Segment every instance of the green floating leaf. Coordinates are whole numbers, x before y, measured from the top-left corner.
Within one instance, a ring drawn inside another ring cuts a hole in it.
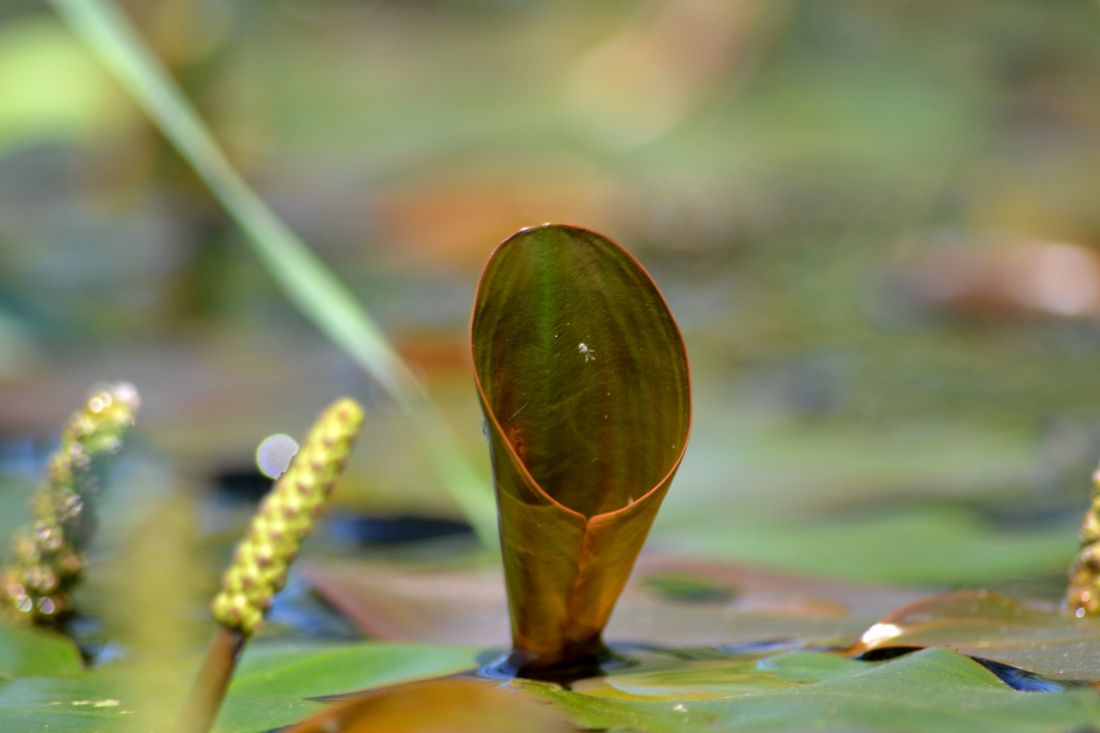
[[[732,601],[736,595],[734,588],[701,575],[666,573],[649,574],[645,579],[645,586],[669,600],[693,603],[705,602],[712,603],[721,603]]]
[[[843,657],[817,653],[743,654],[696,652],[695,658],[686,658],[642,659],[639,668],[616,674],[577,681],[570,685],[571,691],[595,698],[649,702],[667,700],[680,703],[692,700],[720,699],[770,690],[800,686],[829,679],[841,673],[863,669],[864,664]]]
[[[1075,617],[1033,607],[1011,597],[983,590],[964,590],[934,596],[903,607],[887,615],[865,632],[856,652],[894,647],[935,646],[948,647],[963,653],[1011,665],[1054,679],[1079,680],[1100,680],[1100,619]]]
[[[249,733],[295,722],[318,709],[317,704],[307,699],[350,692],[450,674],[474,668],[479,650],[472,647],[371,643],[307,645],[297,644],[251,646],[242,659],[215,727],[215,733]]]
[[[475,666],[477,650],[469,647],[365,643],[343,644],[268,644],[256,643],[246,653],[214,729],[214,733],[255,733],[295,723],[324,706],[309,698],[405,682],[458,672]],[[69,677],[40,677],[21,679],[0,685],[0,731],[49,731],[53,733],[134,733],[133,722],[149,714],[134,682],[147,672],[147,665],[117,663]],[[183,690],[194,668],[181,664],[179,689]]]
[[[230,697],[237,693],[250,694],[292,695],[307,697],[330,695],[371,687],[391,684],[456,672],[475,667],[479,649],[473,647],[365,642],[336,644],[306,644],[298,643],[251,645],[241,661],[230,690]]]
[[[48,731],[52,733],[127,733],[135,714],[133,695],[128,697],[121,694],[126,680],[108,669],[69,677],[36,677],[21,679],[0,686],[0,731]]]
[[[691,509],[660,529],[660,539],[688,553],[725,557],[813,575],[873,582],[936,585],[984,584],[1050,572],[1061,572],[1077,545],[1072,527],[1000,528],[991,525],[964,506],[908,506],[855,516],[821,512],[812,524],[800,519],[779,520],[732,514],[731,508],[712,504],[701,510]]]
[[[79,649],[66,637],[52,633],[0,622],[0,677],[8,679],[27,676],[71,674],[81,670],[83,665]]]
[[[685,450],[691,415],[688,365],[683,342],[671,313],[650,277],[630,254],[603,236],[575,227],[547,225],[519,231],[498,248],[488,262],[477,290],[471,332],[476,381],[488,429],[500,519],[500,529],[514,645],[531,666],[549,666],[592,654],[601,648],[600,636]]]
[[[931,648],[884,663],[859,662],[821,654],[786,654],[750,662],[741,661],[689,675],[687,670],[660,678],[650,673],[635,681],[629,673],[603,678],[584,691],[568,691],[548,683],[522,682],[524,686],[569,712],[580,726],[593,729],[615,728],[657,733],[709,731],[800,731],[805,730],[964,733],[981,730],[1012,732],[1091,730],[1100,720],[1100,700],[1093,691],[1079,690],[1048,694],[1016,692],[975,661],[950,650]]]

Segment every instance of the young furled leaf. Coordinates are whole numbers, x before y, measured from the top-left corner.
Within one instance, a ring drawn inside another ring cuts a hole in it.
[[[498,247],[485,268],[476,294],[471,333],[476,382],[487,425],[500,519],[500,531],[516,664],[522,669],[556,666],[590,657],[602,651],[601,635],[683,454],[688,436],[691,413],[688,363],[681,335],[663,298],[642,266],[624,249],[599,234],[569,226],[545,225],[521,230]]]

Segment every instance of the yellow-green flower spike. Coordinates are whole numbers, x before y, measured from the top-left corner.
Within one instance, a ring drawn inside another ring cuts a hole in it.
[[[82,408],[72,415],[62,431],[60,442],[48,465],[46,479],[32,498],[33,523],[15,533],[12,543],[12,560],[0,579],[0,592],[7,615],[23,621],[46,625],[51,624],[71,610],[70,593],[84,566],[83,552],[90,540],[93,526],[89,504],[98,492],[104,459],[117,452],[127,431],[134,422],[139,406],[137,389],[127,383],[115,383],[93,390]]]
[[[351,398],[342,398],[328,407],[312,427],[287,470],[264,498],[244,540],[238,545],[233,563],[224,575],[222,587],[210,607],[214,617],[222,625],[250,636],[257,630],[273,597],[285,584],[288,567],[296,557],[301,542],[312,530],[314,523],[343,468],[362,423],[364,415],[362,407]]]
[[[1100,615],[1100,468],[1093,474],[1094,490],[1091,504],[1083,519],[1081,533],[1082,548],[1070,570],[1066,596],[1066,606],[1070,612],[1079,617]]]

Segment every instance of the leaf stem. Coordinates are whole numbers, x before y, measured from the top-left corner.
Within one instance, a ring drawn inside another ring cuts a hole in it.
[[[401,411],[409,416],[445,486],[487,548],[497,547],[495,504],[487,483],[467,461],[451,430],[421,384],[384,335],[383,331],[346,287],[280,218],[273,212],[234,169],[197,112],[112,0],[47,0],[122,83],[247,235],[246,241],[288,300],[378,382]]]

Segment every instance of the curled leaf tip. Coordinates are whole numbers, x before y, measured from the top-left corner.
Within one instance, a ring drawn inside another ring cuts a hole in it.
[[[1094,489],[1091,503],[1083,518],[1081,532],[1082,548],[1070,569],[1065,601],[1065,605],[1068,611],[1078,617],[1100,615],[1100,467],[1093,474]]]
[[[18,620],[48,626],[64,616],[72,609],[70,594],[84,567],[83,553],[91,537],[93,524],[89,505],[97,493],[104,461],[120,449],[125,434],[135,421],[140,403],[137,390],[130,383],[118,382],[95,387],[89,394],[81,408],[72,414],[62,430],[58,447],[48,463],[46,479],[31,499],[33,523],[15,532],[12,542],[12,563],[4,570],[0,588],[8,615]]]
[[[211,605],[212,616],[222,625],[250,637],[258,628],[274,596],[285,584],[288,567],[296,557],[301,543],[310,532],[344,466],[364,418],[363,408],[351,398],[341,398],[328,407],[314,423],[286,472],[281,475],[264,499],[243,541],[238,545],[233,563],[224,575],[222,587]]]

